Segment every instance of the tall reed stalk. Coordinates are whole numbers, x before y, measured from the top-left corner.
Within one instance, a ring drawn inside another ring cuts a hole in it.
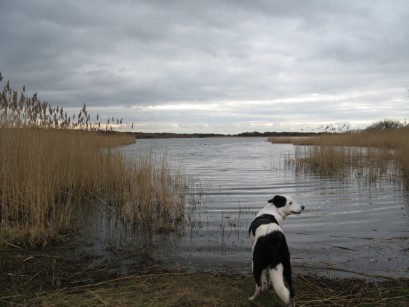
[[[20,96],[7,83],[0,98],[0,243],[17,243],[40,246],[47,245],[60,234],[71,230],[74,225],[74,214],[91,201],[102,207],[108,204],[112,206],[126,218],[137,224],[159,224],[162,232],[172,230],[183,221],[186,183],[184,177],[179,173],[170,173],[166,160],[156,165],[152,157],[141,157],[133,161],[127,160],[117,146],[130,144],[136,141],[133,135],[100,132],[97,125],[91,123],[84,104],[75,124],[59,107],[55,108],[38,100],[35,94],[32,98],[26,98],[22,92]]]

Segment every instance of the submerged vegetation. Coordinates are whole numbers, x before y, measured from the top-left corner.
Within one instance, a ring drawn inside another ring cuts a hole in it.
[[[80,212],[82,207],[92,203],[101,207],[108,206],[123,217],[139,225],[150,225],[153,219],[163,232],[172,230],[184,221],[184,201],[186,186],[185,180],[179,172],[171,173],[165,159],[157,165],[151,156],[138,157],[131,161],[125,157],[117,147],[135,142],[134,136],[120,133],[105,133],[113,129],[110,125],[116,119],[110,118],[101,132],[101,123],[92,123],[85,104],[77,116],[69,117],[62,107],[54,107],[38,99],[36,93],[31,97],[26,97],[24,88],[20,94],[11,88],[8,81],[0,95],[0,243],[34,246],[46,246],[60,234],[73,230],[75,217]],[[117,119],[117,123],[122,125],[122,120]]]
[[[409,179],[409,173],[409,128],[407,125],[391,121],[384,121],[374,124],[362,131],[353,131],[341,133],[330,133],[312,137],[302,138],[268,138],[271,143],[290,143],[303,146],[297,146],[294,153],[294,156],[287,159],[288,164],[295,166],[297,170],[309,171],[324,176],[350,176],[353,169],[356,170],[356,176],[364,176],[371,181],[375,180],[383,174],[387,174],[391,179],[402,178]]]

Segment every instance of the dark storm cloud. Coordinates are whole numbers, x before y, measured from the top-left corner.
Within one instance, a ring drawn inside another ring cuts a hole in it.
[[[272,122],[294,128],[294,121],[300,123],[334,121],[368,121],[409,114],[405,89],[409,67],[409,3],[405,1],[174,1],[17,1],[3,0],[0,4],[0,68],[4,77],[18,88],[25,84],[27,88],[40,93],[40,98],[67,107],[78,108],[84,101],[100,113],[122,110],[128,120],[146,124],[145,129],[157,129],[152,126],[154,121],[175,126],[210,127],[224,121],[232,127],[250,127],[253,122],[270,127]]]

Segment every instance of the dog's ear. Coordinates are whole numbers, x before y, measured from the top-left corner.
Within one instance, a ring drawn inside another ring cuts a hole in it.
[[[276,195],[276,196],[268,201],[268,203],[272,203],[278,208],[283,207],[285,206],[287,201],[286,197],[280,195]]]

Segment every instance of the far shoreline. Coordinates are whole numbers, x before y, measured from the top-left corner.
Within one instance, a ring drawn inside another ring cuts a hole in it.
[[[252,132],[245,132],[237,134],[229,134],[207,133],[180,133],[158,132],[149,133],[151,132],[123,132],[127,134],[134,135],[136,139],[153,139],[176,138],[198,138],[221,137],[303,137],[303,136],[307,137],[320,135],[326,133],[302,132],[259,132],[256,131]]]

